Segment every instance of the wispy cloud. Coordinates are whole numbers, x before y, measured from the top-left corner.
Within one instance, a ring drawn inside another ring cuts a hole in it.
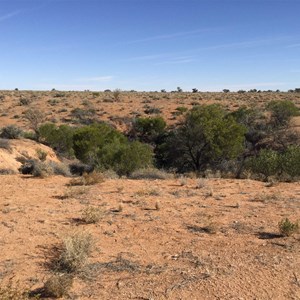
[[[182,64],[195,62],[197,60],[192,56],[184,56],[180,57],[176,57],[160,62],[156,63],[156,65],[171,64]]]
[[[159,35],[143,38],[125,42],[125,44],[131,44],[147,42],[161,40],[166,40],[178,38],[187,38],[196,36],[203,33],[214,31],[218,30],[218,28],[205,28],[201,29],[198,29],[194,30],[177,32],[173,33]]]
[[[253,48],[274,45],[278,44],[281,45],[291,41],[296,37],[288,36],[283,36],[281,37],[267,38],[263,39],[249,40],[242,41],[223,44],[209,45],[191,49],[184,50],[179,52],[170,52],[154,54],[138,56],[132,57],[124,60],[127,61],[141,61],[158,60],[162,60],[158,63],[180,63],[180,59],[175,59],[179,56],[195,56],[199,55],[204,51],[215,51],[227,49],[240,49]],[[193,62],[189,59],[183,59],[181,63]]]
[[[21,10],[18,10],[13,12],[0,16],[0,22],[7,20],[21,13]]]
[[[77,79],[77,81],[86,82],[107,82],[112,80],[113,78],[113,76],[98,76],[100,77],[95,77],[81,78]]]
[[[279,43],[291,41],[290,40],[294,38],[290,36],[281,36],[283,37],[278,37],[261,39],[245,41],[236,42],[223,44],[209,46],[196,49],[195,49],[191,51],[206,50],[215,50],[224,49],[229,48],[227,49],[238,48],[248,48],[264,46],[271,45]]]

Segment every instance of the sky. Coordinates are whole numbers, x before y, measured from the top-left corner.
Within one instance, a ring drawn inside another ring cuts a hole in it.
[[[247,90],[255,88],[262,90],[286,90],[300,87],[300,0],[98,0],[0,0],[0,89],[41,90],[90,90],[97,91],[112,89],[146,91],[175,90],[180,86],[185,92],[196,88],[200,91]]]

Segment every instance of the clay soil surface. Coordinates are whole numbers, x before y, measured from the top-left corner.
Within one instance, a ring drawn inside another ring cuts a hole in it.
[[[123,179],[108,179],[94,186],[67,186],[70,179],[58,176],[40,179],[22,175],[5,175],[0,177],[0,282],[5,283],[10,277],[23,288],[39,289],[52,273],[50,266],[51,257],[63,238],[74,232],[87,232],[93,236],[93,251],[85,266],[76,275],[75,281],[67,299],[256,299],[300,299],[300,234],[285,238],[279,235],[278,222],[287,216],[292,222],[300,218],[300,183],[279,183],[269,187],[265,183],[250,180],[210,179],[135,180]],[[82,223],[82,211],[89,206],[98,207],[103,213],[101,220],[95,224]]]

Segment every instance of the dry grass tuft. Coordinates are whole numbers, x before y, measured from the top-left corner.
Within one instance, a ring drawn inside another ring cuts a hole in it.
[[[88,206],[83,210],[81,218],[84,223],[89,224],[94,224],[99,222],[102,218],[104,213],[103,212],[100,208],[96,207]]]
[[[62,244],[62,248],[54,265],[57,269],[63,272],[70,273],[75,273],[79,271],[83,267],[87,260],[92,250],[93,243],[91,235],[84,232],[78,232],[69,236],[64,239]]]
[[[82,177],[76,178],[71,179],[69,183],[70,186],[85,185],[93,185],[104,182],[105,179],[104,178],[103,174],[98,172],[94,172],[90,173],[84,173]]]
[[[52,276],[45,282],[43,289],[43,293],[45,297],[49,297],[60,298],[68,295],[68,293],[71,288],[73,284],[73,276],[72,276],[68,274],[56,274]]]

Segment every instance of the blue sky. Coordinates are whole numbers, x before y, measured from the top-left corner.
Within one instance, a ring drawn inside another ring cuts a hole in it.
[[[258,89],[286,90],[300,87],[300,0],[169,0],[47,0],[29,1],[0,0],[0,89],[23,89],[46,90],[54,88],[60,90],[99,90],[119,88],[125,90],[175,90],[178,86],[188,91],[194,88],[204,91],[219,91],[225,88],[233,90],[257,88]]]

